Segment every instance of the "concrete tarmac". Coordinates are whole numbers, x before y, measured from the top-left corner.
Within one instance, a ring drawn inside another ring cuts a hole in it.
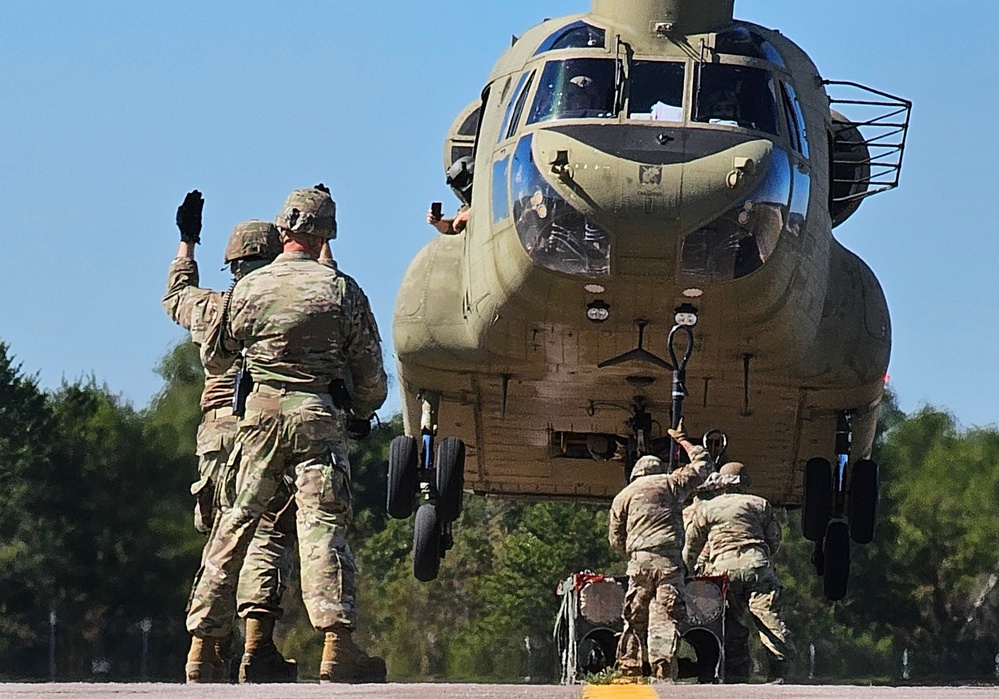
[[[52,697],[67,699],[190,699],[198,697],[212,697],[248,699],[298,699],[334,697],[342,699],[669,699],[674,697],[688,699],[877,699],[980,699],[999,696],[999,687],[871,687],[803,685],[657,685],[587,686],[423,684],[340,685],[322,686],[315,684],[253,685],[224,685],[47,683],[43,684],[0,684],[0,697],[14,699],[38,699]]]

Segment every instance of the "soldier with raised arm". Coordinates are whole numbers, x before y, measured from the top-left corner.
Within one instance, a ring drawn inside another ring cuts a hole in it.
[[[294,509],[283,507],[266,511],[256,529],[239,577],[240,583],[236,592],[238,616],[246,621],[246,651],[240,663],[239,676],[244,681],[294,681],[298,673],[296,664],[283,658],[273,642],[273,625],[282,615],[281,602],[290,575],[294,538]],[[230,495],[236,475],[227,465],[235,443],[236,421],[232,408],[236,365],[230,371],[216,375],[206,372],[200,404],[203,416],[196,436],[200,478],[191,486],[195,502],[195,527],[203,534],[209,534],[220,513],[230,505]],[[176,213],[182,240],[176,257],[169,267],[167,291],[161,302],[169,318],[190,332],[193,343],[202,347],[208,327],[220,317],[224,293],[199,287],[199,271],[195,256],[195,246],[200,240],[203,198],[196,189],[188,194]],[[276,226],[268,222],[253,220],[237,224],[229,237],[224,260],[236,281],[273,260],[281,250]],[[213,649],[192,648],[193,662],[188,662],[185,673],[187,683],[229,681],[231,656],[234,651],[231,634],[215,642]],[[199,660],[207,654],[209,661]]]
[[[715,468],[708,450],[689,442],[681,422],[677,429],[668,432],[689,455],[690,463],[666,474],[659,458],[649,455],[639,458],[632,471],[630,483],[615,497],[610,511],[609,538],[611,547],[627,555],[629,583],[623,613],[624,626],[617,650],[617,668],[625,678],[641,678],[643,667],[643,650],[647,653],[653,676],[660,680],[675,681],[678,669],[676,653],[679,641],[678,623],[685,618],[686,609],[682,592],[685,576],[682,554],[684,543],[683,504]]]
[[[794,646],[789,632],[780,615],[780,593],[782,588],[773,565],[773,558],[781,544],[783,533],[767,499],[744,492],[751,482],[746,466],[736,461],[726,464],[703,485],[698,497],[687,511],[685,558],[692,571],[699,559],[705,562],[702,573],[728,576],[728,608],[725,633],[725,682],[745,682],[749,678],[751,666],[749,650],[750,624],[754,622],[769,658],[768,679],[783,682],[788,660],[794,655]]]
[[[365,654],[351,639],[356,626],[356,568],[345,532],[353,517],[345,429],[348,408],[335,405],[330,387],[349,385],[350,415],[367,420],[386,398],[387,389],[378,331],[366,297],[354,280],[318,259],[325,242],[336,236],[335,205],[326,189],[312,188],[292,191],[276,219],[284,250],[273,263],[245,278],[233,289],[227,310],[201,351],[207,368],[216,372],[226,371],[242,349],[253,386],[238,428],[241,474],[234,507],[222,515],[201,569],[187,621],[188,630],[203,642],[225,635],[231,618],[232,588],[256,522],[285,480],[294,483],[303,599],[314,627],[326,635],[320,669],[320,682],[384,682],[385,661]]]

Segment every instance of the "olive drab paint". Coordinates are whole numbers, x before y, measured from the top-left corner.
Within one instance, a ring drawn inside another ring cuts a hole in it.
[[[838,184],[831,173],[863,173],[864,143],[833,110],[821,74],[805,52],[779,32],[732,18],[733,0],[594,0],[591,12],[546,21],[522,34],[498,60],[480,94],[455,119],[444,145],[444,166],[475,152],[470,225],[462,234],[435,237],[414,258],[398,292],[393,331],[406,434],[420,434],[421,390],[440,395],[438,435],[461,437],[468,445],[464,488],[478,493],[608,502],[625,486],[630,407],[640,400],[655,420],[653,443],[670,424],[670,369],[642,358],[597,366],[636,348],[641,320],[646,354],[667,358],[666,338],[677,317],[694,321],[695,350],[686,370],[685,422],[700,431],[720,426],[728,433],[731,457],[754,464],[753,491],[781,506],[801,504],[803,463],[818,455],[833,461],[837,412],[853,411],[853,458],[869,456],[891,345],[889,312],[880,285],[867,265],[833,238],[832,231],[876,186]]]

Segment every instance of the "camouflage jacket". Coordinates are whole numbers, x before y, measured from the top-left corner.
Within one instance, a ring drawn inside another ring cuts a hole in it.
[[[758,567],[770,565],[772,555],[778,551],[782,540],[781,529],[770,504],[766,499],[753,495],[738,493],[724,493],[709,498],[697,500],[689,509],[689,514],[687,518],[685,560],[692,565],[705,551],[708,564],[709,572],[722,572],[733,567]],[[732,565],[720,561],[732,559]]]
[[[707,451],[698,445],[692,449],[691,462],[669,474],[657,474],[637,477],[616,496],[610,509],[609,538],[611,547],[631,556],[640,552],[650,552],[666,557],[678,568],[682,565],[682,551],[684,543],[683,504],[714,469],[713,461]]]
[[[174,259],[169,269],[166,293],[162,300],[162,306],[171,320],[190,332],[192,342],[202,347],[209,326],[216,321],[220,313],[223,296],[222,292],[199,288],[199,274],[197,261],[184,257]],[[234,387],[234,379],[238,366],[233,365],[223,374],[215,375],[205,372],[205,382],[200,404],[203,411],[231,406]]]
[[[279,255],[274,262],[249,274],[236,284],[229,299],[225,325],[215,323],[202,347],[202,360],[211,372],[227,371],[244,346],[248,369],[255,382],[306,391],[327,392],[332,380],[345,380],[350,390],[355,414],[368,418],[384,401],[387,394],[387,378],[383,366],[379,333],[366,296],[353,279],[305,254],[292,252]]]

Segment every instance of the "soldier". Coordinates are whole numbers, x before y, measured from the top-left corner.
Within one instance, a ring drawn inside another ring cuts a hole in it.
[[[780,616],[779,596],[782,588],[774,570],[773,559],[781,544],[781,529],[769,502],[763,498],[743,492],[752,483],[745,466],[737,461],[726,464],[704,484],[699,498],[688,509],[687,518],[685,559],[692,569],[699,558],[706,559],[704,573],[715,575],[727,574],[729,581],[725,638],[727,683],[748,681],[751,665],[749,652],[750,616],[755,623],[770,660],[769,680],[783,681],[787,662],[793,656],[794,648],[789,632]]]
[[[679,638],[677,623],[685,617],[686,609],[681,590],[685,578],[682,555],[684,540],[682,504],[714,469],[712,458],[704,448],[688,441],[681,422],[677,429],[668,432],[689,455],[690,463],[669,474],[664,473],[661,462],[655,455],[638,458],[631,475],[631,482],[615,497],[610,511],[609,538],[611,547],[627,554],[629,583],[623,613],[624,626],[617,650],[617,666],[624,677],[635,678],[642,676],[644,647],[647,653],[654,678],[671,681],[676,680],[678,665],[676,655]]]
[[[385,661],[362,652],[351,638],[356,625],[356,568],[345,532],[352,519],[349,465],[344,431],[345,411],[334,404],[330,386],[350,383],[353,415],[368,419],[385,399],[387,390],[378,331],[367,299],[354,280],[317,260],[325,241],[336,236],[335,205],[328,192],[316,188],[293,191],[276,219],[284,251],[272,264],[243,279],[232,291],[226,313],[212,328],[201,355],[211,371],[225,371],[242,349],[254,385],[238,427],[241,467],[236,504],[222,515],[199,575],[187,621],[188,630],[203,646],[226,635],[231,618],[232,588],[256,523],[284,480],[293,482],[296,510],[303,599],[313,625],[326,635],[319,675],[321,682],[376,682],[385,680]]]
[[[246,651],[239,666],[239,675],[242,681],[295,681],[298,665],[283,658],[273,642],[274,622],[282,616],[280,604],[290,575],[294,529],[294,505],[269,508],[257,527],[241,573],[237,595],[239,616],[246,620]],[[198,430],[199,479],[191,486],[195,499],[195,528],[208,535],[221,510],[231,505],[229,494],[235,474],[226,467],[234,445],[237,422],[232,410],[235,371],[238,367],[234,365],[233,370],[221,375],[206,374],[201,400],[203,418]],[[192,342],[201,347],[208,326],[220,316],[224,293],[199,287],[199,269],[194,257],[195,246],[200,240],[203,200],[199,191],[189,192],[177,213],[177,224],[181,231],[181,241],[177,256],[170,266],[167,289],[162,304],[168,316],[191,333]],[[281,250],[277,229],[267,221],[247,221],[237,225],[231,233],[224,259],[236,280],[273,260]],[[223,639],[208,665],[197,660],[188,663],[185,674],[188,683],[224,681],[229,677],[228,663],[232,645],[231,636]],[[203,651],[196,649],[194,655],[199,657]]]
[[[446,182],[462,203],[455,218],[444,218],[432,208],[428,213],[427,222],[434,227],[442,234],[451,235],[463,232],[467,226],[471,215],[471,197],[474,174],[474,159],[470,156],[463,156],[454,162],[446,173]]]

